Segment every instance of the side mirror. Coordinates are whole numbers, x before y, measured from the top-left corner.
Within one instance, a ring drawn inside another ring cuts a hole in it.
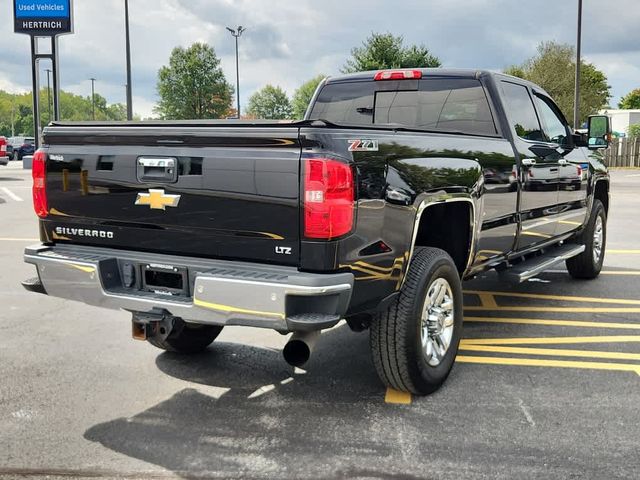
[[[609,119],[609,117],[605,115],[594,115],[588,117],[588,131],[587,135],[588,139],[588,148],[591,149],[608,148],[611,138],[611,129]]]

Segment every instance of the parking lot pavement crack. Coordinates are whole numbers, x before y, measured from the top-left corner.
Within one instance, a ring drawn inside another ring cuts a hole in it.
[[[518,400],[519,406],[524,415],[526,419],[528,424],[532,427],[535,427],[536,425],[535,421],[534,421],[532,416],[528,409],[529,408],[525,405],[523,400],[519,398]]]

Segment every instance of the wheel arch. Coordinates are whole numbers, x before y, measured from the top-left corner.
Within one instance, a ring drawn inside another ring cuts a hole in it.
[[[597,179],[594,185],[594,199],[598,199],[602,202],[605,209],[605,212],[608,216],[609,210],[609,192],[610,184],[607,178]]]
[[[459,197],[432,198],[422,201],[417,208],[406,270],[407,271],[416,247],[433,247],[446,251],[452,258],[462,278],[472,262],[475,245],[477,228],[476,223],[476,205],[473,199],[467,196],[457,196]],[[438,228],[433,228],[434,224]]]

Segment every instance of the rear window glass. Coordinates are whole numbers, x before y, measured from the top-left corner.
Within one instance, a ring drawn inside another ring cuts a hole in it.
[[[397,124],[411,128],[430,130],[459,131],[467,133],[493,135],[497,133],[484,90],[479,81],[474,79],[450,78],[432,78],[432,79],[373,82],[356,82],[327,84],[321,91],[310,115],[311,120],[321,118],[337,124],[354,125]]]

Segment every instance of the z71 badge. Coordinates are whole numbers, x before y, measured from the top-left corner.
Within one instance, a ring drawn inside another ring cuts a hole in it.
[[[348,141],[349,145],[348,150],[353,152],[356,151],[378,151],[378,140],[368,139],[353,139]]]

